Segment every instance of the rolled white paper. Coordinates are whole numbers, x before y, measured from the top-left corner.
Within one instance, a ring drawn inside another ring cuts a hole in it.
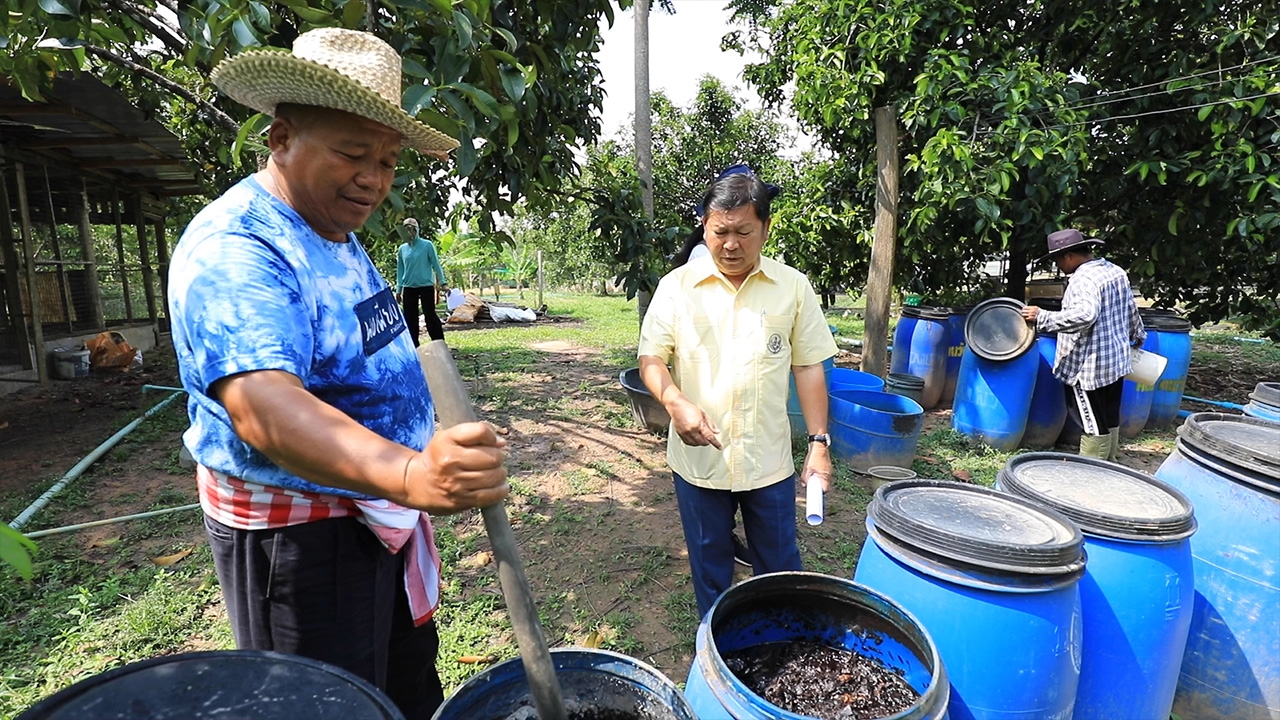
[[[821,478],[815,474],[809,477],[806,484],[806,516],[809,525],[818,525],[822,523],[824,518],[823,495]]]

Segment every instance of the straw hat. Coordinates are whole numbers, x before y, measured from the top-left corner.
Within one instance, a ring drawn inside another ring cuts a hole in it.
[[[403,144],[423,152],[452,150],[460,145],[454,139],[410,116],[401,107],[401,58],[389,45],[372,34],[339,28],[321,28],[298,35],[291,53],[278,48],[265,48],[246,51],[221,63],[210,77],[220,89],[233,99],[260,112],[274,116],[278,104],[283,103],[325,107],[349,112],[387,126],[403,135]]]

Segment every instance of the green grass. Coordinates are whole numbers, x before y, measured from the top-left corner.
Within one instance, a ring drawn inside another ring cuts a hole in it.
[[[976,445],[959,433],[946,427],[921,435],[917,449],[917,456],[912,467],[919,477],[951,480],[956,479],[966,479],[989,488],[994,485],[997,473],[1003,468],[1010,457],[1025,451],[1003,452],[984,445]]]
[[[0,572],[0,616],[5,618],[0,634],[0,717],[11,717],[43,697],[72,683],[115,666],[172,652],[200,639],[206,647],[233,647],[227,625],[211,619],[205,609],[221,601],[207,546],[200,546],[184,561],[164,569],[147,564],[129,569],[118,567],[105,574],[101,566],[82,559],[73,540],[42,541],[33,582],[24,582],[6,570]]]

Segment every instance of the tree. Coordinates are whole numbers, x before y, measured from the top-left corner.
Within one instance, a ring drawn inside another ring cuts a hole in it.
[[[261,45],[289,46],[297,35],[315,27],[337,25],[370,30],[401,52],[407,84],[402,101],[411,114],[437,123],[462,142],[456,157],[456,175],[429,160],[407,152],[389,200],[364,228],[374,243],[386,241],[392,221],[411,213],[428,225],[443,218],[449,194],[454,191],[486,211],[475,216],[478,230],[500,240],[510,241],[494,224],[494,213],[510,213],[516,201],[542,202],[578,170],[572,149],[591,143],[598,134],[603,95],[597,58],[600,20],[614,21],[610,0],[283,0],[272,4],[252,0],[16,0],[9,4],[5,32],[0,34],[0,68],[30,99],[40,99],[55,71],[92,71],[125,90],[143,108],[157,112],[184,141],[213,193],[219,193],[245,171],[235,160],[266,122],[217,93],[207,80],[210,70],[230,54]]]
[[[1046,232],[1072,223],[1108,237],[1120,261],[1129,261],[1143,293],[1167,301],[1185,301],[1199,320],[1243,311],[1255,325],[1275,324],[1277,284],[1280,196],[1277,61],[1280,45],[1273,9],[1250,3],[1134,0],[1049,4],[1006,1],[970,6],[937,0],[800,0],[784,3],[737,0],[731,4],[747,29],[726,39],[729,46],[760,48],[767,59],[748,68],[747,78],[771,104],[780,104],[794,82],[790,101],[803,127],[840,161],[842,199],[865,209],[860,231],[871,223],[869,192],[874,188],[872,108],[891,104],[899,108],[903,131],[901,143],[899,286],[913,279],[934,294],[971,282],[976,266],[994,256],[1008,256],[1007,293],[1021,296],[1027,259],[1040,253]],[[1208,258],[1197,250],[1215,248]]]

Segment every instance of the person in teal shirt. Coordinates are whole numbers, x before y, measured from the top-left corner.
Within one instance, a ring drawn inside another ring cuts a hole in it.
[[[412,228],[415,236],[412,241],[400,245],[397,253],[396,290],[397,298],[401,300],[404,314],[415,346],[420,345],[419,304],[426,324],[429,337],[433,340],[443,340],[443,328],[439,317],[436,312],[436,288],[445,286],[445,275],[434,244],[419,235],[419,225],[417,219],[409,218],[402,224]]]

